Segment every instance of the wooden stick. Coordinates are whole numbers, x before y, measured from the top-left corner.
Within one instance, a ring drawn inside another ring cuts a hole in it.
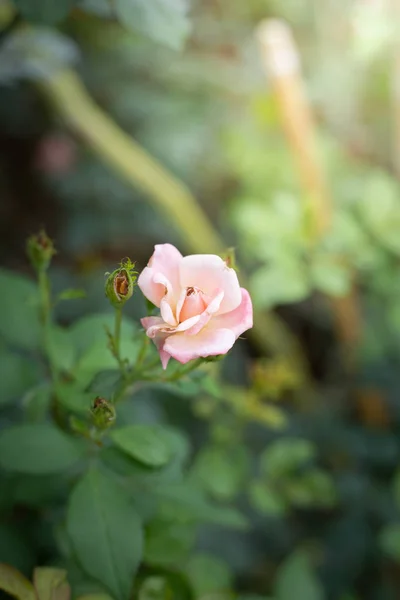
[[[299,54],[289,26],[280,20],[266,20],[261,23],[258,30],[258,38],[260,42],[263,62],[266,72],[270,79],[273,90],[280,108],[283,128],[294,158],[303,189],[309,199],[309,209],[313,217],[316,241],[322,238],[329,228],[332,220],[333,203],[319,157],[315,139],[316,128],[302,78]],[[345,345],[347,358],[354,354],[355,346],[359,338],[361,326],[355,287],[346,298],[331,298],[332,309],[338,338]]]

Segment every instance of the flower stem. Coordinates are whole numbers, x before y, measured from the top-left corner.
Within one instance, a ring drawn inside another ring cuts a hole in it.
[[[58,377],[57,370],[52,357],[50,336],[51,334],[51,305],[50,284],[46,270],[39,270],[38,275],[38,280],[40,299],[41,318],[43,331],[43,347],[48,363],[52,379],[54,384],[57,382]]]
[[[126,370],[124,362],[121,357],[120,346],[121,333],[122,313],[122,307],[116,307],[115,310],[114,336],[114,344],[115,356],[117,360],[123,376],[126,377]]]
[[[180,379],[186,375],[194,370],[202,364],[203,364],[204,360],[203,358],[199,358],[197,359],[192,361],[186,364],[185,366],[175,373],[164,379],[162,380],[165,381],[172,382]]]

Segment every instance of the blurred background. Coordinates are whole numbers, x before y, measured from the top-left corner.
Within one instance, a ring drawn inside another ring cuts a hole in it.
[[[203,531],[201,543],[229,563],[239,590],[271,591],[282,563],[296,572],[296,586],[283,596],[291,571],[282,578],[279,598],[296,600],[390,600],[400,598],[400,3],[397,0],[0,0],[0,252],[2,265],[21,272],[30,272],[25,257],[25,238],[43,226],[55,241],[58,252],[51,272],[55,289],[78,287],[87,290],[87,298],[58,306],[57,318],[63,323],[108,307],[103,293],[104,273],[128,255],[140,269],[145,266],[155,243],[172,242],[184,253],[221,253],[234,247],[243,285],[250,289],[255,309],[255,327],[224,361],[223,373],[228,384],[243,392],[243,402],[253,402],[241,447],[254,453],[252,473],[242,480],[236,473],[235,485],[207,484],[216,496],[248,503],[255,526],[249,534],[216,534],[216,529]],[[193,439],[201,446],[198,423],[180,401],[164,409],[191,428]],[[209,402],[194,403],[195,414],[222,435]],[[138,319],[143,314],[144,304],[138,293],[126,311]]]

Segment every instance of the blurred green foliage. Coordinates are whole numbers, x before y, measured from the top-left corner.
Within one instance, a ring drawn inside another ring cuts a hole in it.
[[[248,273],[254,304],[264,310],[279,306],[298,337],[319,378],[315,390],[308,390],[295,367],[256,355],[255,348],[235,348],[222,367],[222,375],[135,388],[120,409],[112,447],[101,451],[102,471],[90,470],[78,481],[82,447],[70,442],[45,420],[52,403],[49,376],[42,356],[37,291],[33,281],[4,269],[0,274],[0,559],[29,575],[37,564],[65,566],[75,596],[127,598],[134,568],[143,552],[144,561],[135,581],[134,595],[141,600],[216,597],[273,600],[391,600],[397,598],[400,559],[399,426],[399,304],[400,202],[392,155],[394,129],[391,94],[398,84],[392,61],[397,39],[388,14],[375,3],[358,1],[192,0],[0,0],[1,43],[0,58],[1,191],[3,196],[1,249],[7,266],[26,269],[20,258],[25,237],[45,221],[56,233],[60,254],[51,270],[54,290],[84,288],[87,299],[60,300],[54,310],[61,324],[51,329],[50,347],[57,368],[76,377],[60,381],[57,392],[63,411],[74,414],[76,431],[83,427],[93,394],[113,392],[120,379],[115,362],[104,341],[104,326],[113,327],[102,288],[104,271],[128,252],[144,266],[155,242],[180,243],[180,232],[123,180],[58,119],[57,110],[44,105],[40,84],[66,68],[76,68],[99,107],[192,189],[229,244],[236,246],[243,273]],[[334,201],[333,222],[327,236],[312,244],[312,222],[279,121],[279,109],[263,76],[253,32],[260,18],[284,17],[292,26],[302,54],[308,92],[319,123],[318,146]],[[351,377],[344,371],[324,296],[343,297],[355,278],[359,292],[362,335],[358,348],[358,369]],[[134,361],[139,351],[134,337],[145,305],[136,296],[128,306],[121,355]],[[132,502],[144,528],[144,540],[127,533],[139,529],[128,503]],[[134,446],[127,431],[141,427]],[[72,496],[66,516],[65,501],[72,487]],[[136,481],[127,491],[119,482]]]

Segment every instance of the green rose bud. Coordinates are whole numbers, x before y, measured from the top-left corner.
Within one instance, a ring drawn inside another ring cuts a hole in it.
[[[30,236],[27,241],[27,247],[26,245],[27,254],[34,269],[38,272],[47,270],[50,264],[52,258],[56,251],[52,240],[51,240],[43,230],[37,234]]]
[[[102,397],[99,396],[95,398],[91,411],[93,422],[97,429],[103,430],[108,428],[112,426],[116,419],[116,413],[114,405]]]
[[[122,307],[128,299],[132,296],[135,283],[136,283],[136,278],[137,272],[134,270],[135,264],[128,259],[124,262],[122,262],[120,267],[108,275],[105,286],[105,291],[106,295],[114,307]]]

